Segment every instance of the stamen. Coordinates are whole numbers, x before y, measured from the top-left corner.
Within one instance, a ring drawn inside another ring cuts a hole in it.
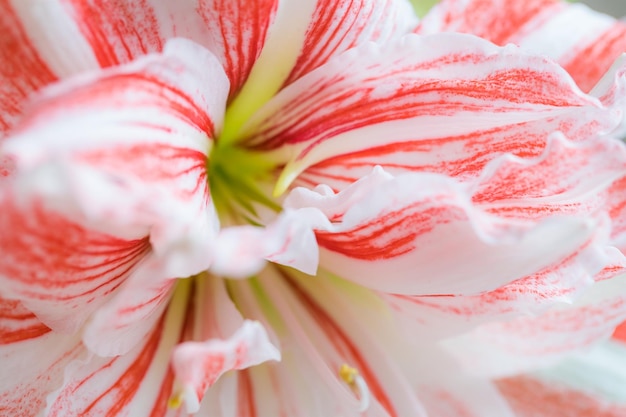
[[[358,370],[344,363],[339,370],[339,376],[351,389],[358,396],[360,403],[359,412],[364,412],[369,407],[370,395],[369,389],[364,379],[360,375]]]
[[[170,397],[167,404],[168,408],[174,410],[180,408],[183,402],[183,395],[180,391],[179,393],[174,395]]]

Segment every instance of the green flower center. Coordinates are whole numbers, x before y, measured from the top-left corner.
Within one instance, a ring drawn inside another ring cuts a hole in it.
[[[277,213],[281,211],[281,207],[278,201],[272,197],[272,190],[280,170],[278,166],[261,153],[248,150],[236,144],[222,142],[218,139],[209,156],[207,163],[207,168],[211,194],[221,222],[225,224],[258,223],[258,209],[263,206]]]

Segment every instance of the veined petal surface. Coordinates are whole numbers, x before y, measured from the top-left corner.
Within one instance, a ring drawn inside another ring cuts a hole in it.
[[[0,298],[0,360],[2,364],[2,378],[0,378],[0,413],[7,416],[34,417],[45,407],[45,398],[48,393],[61,385],[63,381],[65,366],[84,355],[85,351],[80,342],[80,337],[55,333],[37,319],[35,315],[23,306],[19,301]]]
[[[443,0],[436,5],[422,21],[417,29],[417,33],[434,33],[450,31],[474,34],[500,45],[513,43],[535,53],[544,54],[558,61],[572,76],[584,91],[591,90],[613,63],[618,56],[626,51],[626,24],[611,17],[594,11],[582,4],[573,4],[560,0],[532,0],[521,2],[512,2],[504,0]]]
[[[93,354],[85,359],[73,361],[66,367],[64,380],[62,386],[49,395],[47,401],[46,415],[58,417],[117,415],[138,415],[154,417],[167,415],[168,410],[167,405],[173,386],[173,380],[169,365],[170,356],[175,345],[182,339],[188,315],[187,302],[190,294],[189,285],[178,290],[166,312],[160,316],[155,326],[131,350],[120,356],[102,357]]]
[[[445,347],[459,359],[466,370],[481,376],[498,377],[509,376],[554,364],[566,354],[573,353],[589,348],[599,341],[608,339],[617,325],[626,319],[626,296],[623,291],[626,275],[622,275],[598,282],[573,303],[557,305],[542,314],[482,325],[472,332],[444,341]]]
[[[373,44],[363,45],[333,59],[286,88],[256,113],[243,129],[245,145],[267,152],[278,161],[287,164],[276,190],[283,192],[296,177],[308,184],[323,183],[339,189],[364,175],[377,163],[398,172],[429,171],[468,178],[477,175],[486,163],[498,155],[508,152],[522,157],[537,156],[543,152],[549,133],[560,130],[571,139],[578,141],[615,129],[621,120],[619,112],[608,110],[596,98],[583,94],[565,71],[547,59],[525,54],[513,46],[499,48],[483,40],[463,34],[442,34],[423,37],[412,35],[385,44],[384,48]]]
[[[594,233],[597,221],[587,218],[556,217],[538,221],[510,221],[487,213],[472,204],[466,187],[446,177],[423,173],[407,174],[393,177],[379,168],[342,192],[336,194],[327,187],[320,186],[314,190],[296,188],[286,199],[284,206],[294,208],[311,207],[320,209],[332,223],[315,231],[321,249],[320,264],[340,276],[366,286],[386,292],[402,294],[469,294],[491,290],[532,273],[567,257],[586,246]],[[448,254],[453,255],[455,261],[451,263]]]
[[[3,285],[49,325],[59,326],[62,317],[73,320],[85,320],[80,307],[94,301],[98,304],[122,283],[143,256],[150,254],[152,267],[164,278],[189,276],[209,267],[211,238],[217,233],[218,222],[210,199],[206,174],[207,155],[223,114],[228,90],[228,82],[216,58],[190,41],[172,41],[163,55],[154,55],[100,74],[81,77],[48,90],[5,144],[4,150],[13,157],[19,175],[11,178],[3,201],[2,220],[5,225],[2,243],[4,264],[1,272]],[[33,283],[32,276],[42,277]]]
[[[406,33],[415,26],[417,21],[411,5],[407,0],[384,0],[380,1],[362,0],[307,0],[297,1],[283,0],[275,2],[265,1],[260,2],[263,9],[269,9],[269,5],[276,6],[274,15],[268,16],[273,22],[267,30],[267,38],[260,55],[251,70],[248,78],[238,97],[234,101],[227,116],[228,129],[222,139],[229,141],[241,139],[240,129],[247,119],[251,116],[280,89],[323,64],[333,57],[351,48],[370,41],[383,42]],[[227,11],[220,22],[238,16],[254,16],[257,20],[253,26],[260,28],[258,24],[265,16],[247,5],[252,3],[248,2],[236,15]],[[227,35],[241,41],[258,38],[262,31],[250,34],[246,31],[241,32],[233,23],[234,33]],[[228,42],[231,51],[227,52],[226,57],[232,55],[241,56],[247,43]],[[221,2],[211,1],[204,4],[220,4]]]

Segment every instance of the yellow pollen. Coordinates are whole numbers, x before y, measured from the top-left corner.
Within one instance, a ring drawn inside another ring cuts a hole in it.
[[[339,370],[339,375],[342,380],[352,388],[356,388],[356,379],[359,375],[358,371],[354,368],[344,363]]]
[[[168,401],[168,405],[167,403],[168,408],[172,409],[176,409],[180,408],[183,402],[182,393],[179,393],[174,396],[172,396]]]

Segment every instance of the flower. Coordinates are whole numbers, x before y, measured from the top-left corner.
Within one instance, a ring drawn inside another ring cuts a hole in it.
[[[4,367],[0,385],[0,410],[6,415],[90,416],[112,415],[295,416],[530,415],[532,405],[520,399],[536,386],[554,396],[544,381],[557,377],[526,374],[607,338],[626,317],[623,222],[626,149],[616,138],[623,120],[624,67],[619,63],[609,70],[614,38],[600,38],[606,52],[592,76],[532,52],[536,44],[500,47],[477,37],[460,33],[413,34],[469,26],[496,34],[494,25],[460,25],[475,10],[500,10],[480,2],[443,2],[419,26],[405,1],[224,1],[4,1],[0,55],[3,178],[0,182],[0,353]],[[527,8],[514,8],[530,26],[512,25],[505,32],[538,30],[531,18],[540,7],[531,2]],[[538,22],[546,23],[555,11],[597,17],[586,10],[551,2]],[[603,399],[586,396],[581,406],[599,409]],[[618,361],[624,346],[610,345]],[[468,13],[453,14],[463,4]]]

